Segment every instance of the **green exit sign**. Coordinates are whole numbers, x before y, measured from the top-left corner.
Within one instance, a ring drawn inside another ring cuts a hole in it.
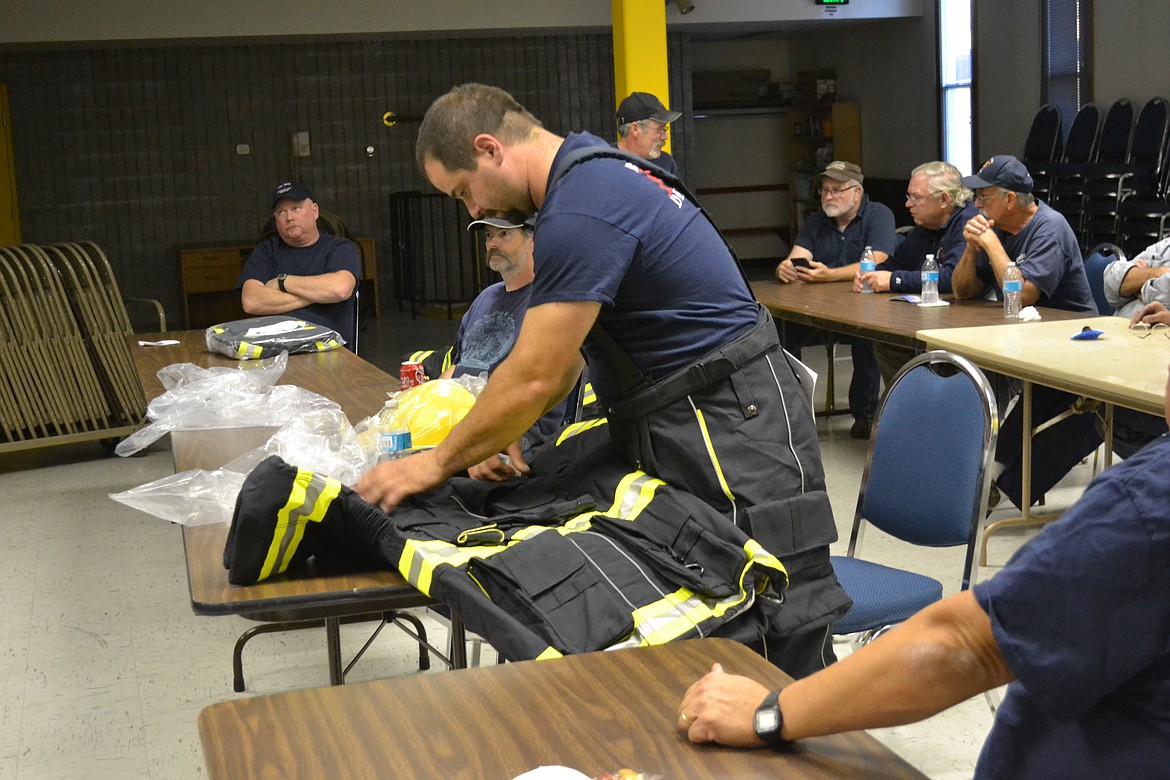
[[[815,5],[844,5],[849,4],[849,0],[814,0]]]

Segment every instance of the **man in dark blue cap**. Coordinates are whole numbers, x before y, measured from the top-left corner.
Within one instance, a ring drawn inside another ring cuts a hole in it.
[[[668,137],[668,125],[680,117],[680,112],[668,110],[656,96],[645,92],[633,92],[619,103],[617,114],[617,129],[618,139],[612,146],[648,160],[672,174],[678,175],[677,164],[671,155],[661,150]]]
[[[319,210],[308,188],[299,183],[284,182],[275,189],[270,198],[270,208],[274,217],[277,234],[261,241],[245,264],[237,283],[244,311],[253,316],[293,313],[298,317],[334,330],[350,345],[355,344],[353,292],[362,271],[358,246],[348,239],[320,232],[317,225]]]
[[[1002,279],[1009,262],[1017,264],[1023,278],[1022,306],[1040,305],[1097,315],[1097,309],[1088,284],[1078,240],[1064,216],[1032,196],[1033,181],[1025,166],[1012,155],[998,155],[988,160],[975,175],[963,178],[962,183],[975,192],[975,205],[981,209],[963,228],[967,244],[951,278],[955,298],[1002,297]],[[1090,414],[1074,414],[1033,437],[1032,502],[1037,501],[1101,441]],[[1022,463],[1021,443],[1022,411],[1018,406],[1009,413],[1000,431],[993,471],[998,487],[1019,507],[1021,503]],[[1069,409],[1075,398],[1069,394],[1038,386],[1033,389],[1033,419],[1037,425]]]

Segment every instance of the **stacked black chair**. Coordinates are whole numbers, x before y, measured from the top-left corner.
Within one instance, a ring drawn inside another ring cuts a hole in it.
[[[1034,163],[1050,163],[1060,160],[1063,150],[1063,139],[1061,129],[1062,119],[1059,108],[1047,104],[1040,107],[1034,117],[1025,143],[1022,161],[1027,165]]]
[[[1125,163],[1129,154],[1130,140],[1133,129],[1133,106],[1129,100],[1122,98],[1115,102],[1107,112],[1101,127],[1094,158],[1083,163],[1070,163],[1062,165],[1052,174],[1049,196],[1050,205],[1065,216],[1076,231],[1081,234],[1082,214],[1086,181],[1091,178],[1098,165],[1120,165]]]
[[[1082,165],[1095,161],[1098,141],[1100,133],[1101,115],[1100,109],[1093,103],[1086,103],[1078,110],[1071,123],[1060,160],[1055,162],[1031,161],[1026,163],[1034,182],[1033,192],[1039,198],[1047,202],[1050,198],[1052,181],[1065,167]]]
[[[1085,182],[1082,215],[1082,246],[1087,247],[1103,242],[1116,241],[1119,227],[1119,211],[1122,201],[1131,198],[1147,199],[1160,197],[1166,158],[1167,137],[1170,132],[1170,106],[1164,98],[1156,97],[1146,103],[1139,114],[1131,139],[1129,154],[1125,163],[1120,165],[1099,165]]]

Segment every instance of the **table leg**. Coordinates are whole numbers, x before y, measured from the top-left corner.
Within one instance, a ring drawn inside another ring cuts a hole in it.
[[[452,610],[450,617],[450,636],[451,656],[450,660],[452,669],[462,669],[467,668],[466,643],[466,634],[464,625],[458,615]]]
[[[340,619],[333,617],[327,617],[325,623],[330,685],[344,685],[344,675],[340,642]]]
[[[1022,453],[1023,461],[1021,465],[1021,516],[998,520],[989,524],[984,528],[980,545],[980,566],[987,566],[987,546],[990,535],[1003,528],[1047,523],[1055,519],[1060,515],[1034,517],[1031,510],[1031,485],[1032,439],[1034,433],[1032,417],[1032,382],[1024,380],[1021,396],[1022,410]]]

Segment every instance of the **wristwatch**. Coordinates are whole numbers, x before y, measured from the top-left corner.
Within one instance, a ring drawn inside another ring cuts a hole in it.
[[[783,724],[783,716],[778,703],[779,689],[768,694],[762,703],[755,711],[753,718],[753,728],[756,735],[768,745],[776,746],[790,744],[781,735]]]
[[[282,292],[287,292],[285,285],[287,274],[281,273],[276,277],[277,279],[279,290]]]

